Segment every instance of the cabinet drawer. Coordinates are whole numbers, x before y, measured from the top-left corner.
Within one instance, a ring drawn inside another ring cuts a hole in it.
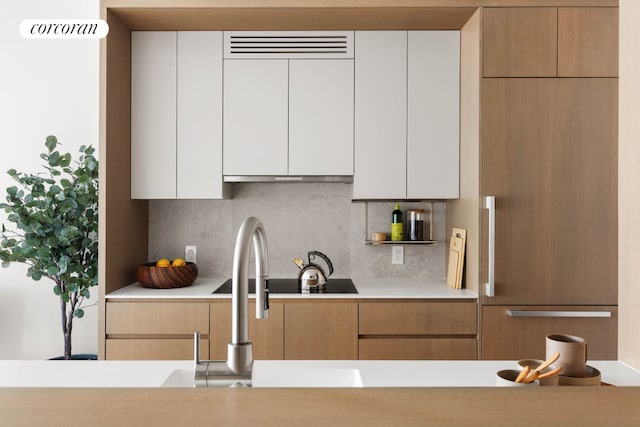
[[[362,360],[471,360],[476,359],[476,351],[477,343],[475,338],[368,338],[370,339],[359,339],[359,358]]]
[[[529,358],[544,359],[546,354],[546,336],[550,334],[568,334],[582,337],[586,340],[588,348],[588,359],[593,360],[612,360],[617,358],[617,324],[618,318],[616,306],[485,306],[482,311],[483,315],[482,328],[481,358],[489,360],[500,359],[518,359]],[[610,312],[612,317],[526,317],[527,312],[557,313],[582,312]],[[508,310],[521,312],[524,316],[513,317],[508,315]]]
[[[360,303],[359,308],[359,335],[427,335],[476,334],[477,330],[476,309],[475,301],[463,302],[419,302],[385,303]]]
[[[194,356],[194,350],[193,339],[106,339],[106,354],[105,358],[108,360],[193,360]],[[200,339],[200,359],[205,360],[209,359],[209,342],[205,339]]]
[[[106,310],[106,334],[118,334],[192,334],[197,331],[203,334],[209,334],[209,305],[205,303],[187,303],[165,302],[152,303],[108,302]]]

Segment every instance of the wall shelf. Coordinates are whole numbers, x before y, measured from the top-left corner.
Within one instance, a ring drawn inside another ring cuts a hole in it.
[[[428,206],[428,223],[426,226],[424,231],[426,240],[419,241],[411,240],[393,241],[389,240],[379,241],[370,240],[369,223],[369,202],[364,202],[365,230],[365,246],[392,245],[430,245],[437,244],[438,240],[433,240],[433,202],[427,202]],[[406,216],[406,211],[402,213]],[[405,228],[406,226],[406,220],[405,222]]]
[[[365,240],[365,245],[369,246],[384,245],[428,245],[437,244],[438,242],[437,240],[433,240],[413,241],[409,240],[409,241],[405,240],[401,241],[389,241],[391,240],[381,241]]]

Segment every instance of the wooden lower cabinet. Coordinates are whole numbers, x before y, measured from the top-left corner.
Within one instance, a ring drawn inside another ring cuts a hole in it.
[[[359,340],[359,358],[362,360],[472,360],[476,359],[476,354],[477,342],[476,338],[442,338],[438,337],[430,338],[364,338]]]
[[[477,303],[474,299],[462,301],[433,301],[401,302],[395,301],[363,303],[359,304],[359,358],[363,360],[436,360],[477,359]]]
[[[296,302],[285,304],[284,349],[284,358],[295,360],[321,359],[354,360],[358,359],[358,304],[347,302]]]
[[[110,301],[106,302],[106,335],[105,360],[184,360],[193,359],[194,354],[193,336],[194,332],[201,332],[201,359],[209,359],[209,304],[205,302],[180,302],[170,301],[156,302],[140,301],[132,302]]]
[[[385,302],[361,303],[359,309],[359,335],[405,334],[418,335],[435,334],[439,335],[448,334],[470,334],[475,335],[477,331],[477,313],[476,309],[477,305],[475,299],[461,302],[453,301],[405,302]]]
[[[569,334],[584,338],[587,343],[587,357],[591,360],[613,360],[617,358],[617,326],[618,318],[616,306],[483,306],[483,311],[481,351],[481,358],[487,360],[505,359],[514,360],[529,358],[544,359],[546,354],[546,336],[550,334]],[[546,313],[553,312],[581,312],[591,312],[611,313],[611,317],[526,317],[527,313],[534,314],[538,312]],[[514,317],[513,314],[519,314],[525,317]],[[507,312],[512,310],[512,316]]]
[[[280,303],[270,303],[269,318],[260,320],[255,318],[255,302],[250,302],[248,307],[249,319],[249,338],[252,342],[252,351],[254,360],[283,360],[283,347],[284,305]],[[231,340],[231,317],[232,307],[230,301],[212,303],[210,307],[211,317],[210,332],[210,355],[213,360],[226,360],[228,344]]]
[[[166,338],[135,338],[125,339],[122,338],[118,339],[106,339],[106,360],[188,360],[194,358],[194,348],[193,339],[183,338],[176,339]],[[200,339],[200,359],[205,360],[209,359],[209,339]]]
[[[359,359],[380,360],[477,359],[477,302],[473,300],[449,301],[409,301],[357,302],[349,300],[281,300],[270,302],[269,319],[261,320],[255,319],[255,301],[249,301],[249,338],[253,344],[252,350],[254,360],[355,360]],[[227,360],[227,345],[231,339],[231,301],[227,299],[202,302],[157,301],[107,301],[105,358],[112,360],[193,360],[193,332],[201,333],[200,359]]]

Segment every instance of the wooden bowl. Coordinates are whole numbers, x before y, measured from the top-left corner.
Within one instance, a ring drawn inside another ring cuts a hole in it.
[[[155,262],[140,265],[137,270],[137,277],[138,281],[143,287],[161,289],[177,288],[189,286],[194,282],[198,275],[198,270],[197,265],[191,262],[187,262],[185,266],[156,267]]]

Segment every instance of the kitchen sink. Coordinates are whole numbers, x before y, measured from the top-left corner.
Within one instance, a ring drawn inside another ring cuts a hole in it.
[[[320,367],[309,367],[289,366],[275,367],[271,365],[265,366],[258,364],[253,367],[251,383],[252,388],[341,388],[364,387],[359,370],[354,368]],[[190,369],[179,369],[172,372],[160,387],[185,388],[194,388],[194,372]],[[218,386],[227,387],[232,384],[220,382]]]
[[[291,294],[302,293],[300,288],[298,279],[285,279],[275,278],[267,280],[270,294]],[[307,293],[344,293],[357,294],[358,292],[351,279],[333,278],[329,278],[325,285],[325,289],[316,291],[304,292]],[[230,278],[212,293],[215,294],[232,294],[232,281]],[[249,294],[255,294],[255,279],[249,279]]]

